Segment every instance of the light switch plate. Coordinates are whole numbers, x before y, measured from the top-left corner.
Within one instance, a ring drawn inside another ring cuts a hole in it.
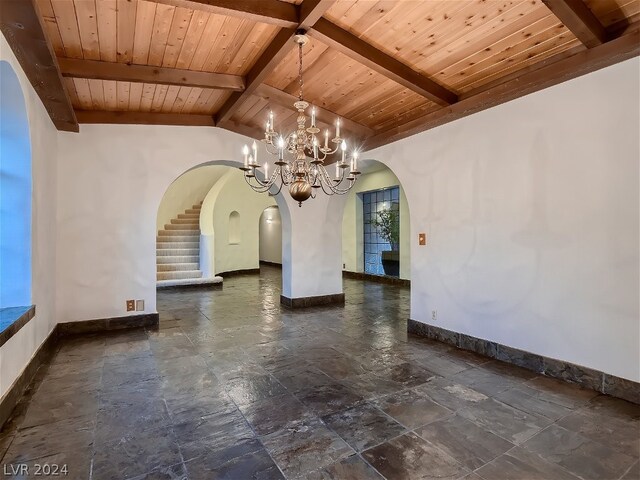
[[[144,300],[136,300],[135,304],[136,310],[137,311],[144,311]]]

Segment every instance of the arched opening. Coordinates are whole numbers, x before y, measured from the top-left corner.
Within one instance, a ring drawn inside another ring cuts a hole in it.
[[[0,255],[0,308],[31,304],[31,152],[29,126],[25,103],[19,81],[12,67],[6,61],[0,61]]]
[[[215,161],[194,167],[180,176],[169,185],[158,207],[156,247],[157,283],[158,288],[182,285],[219,283],[224,275],[249,271],[256,271],[259,267],[259,230],[260,218],[266,208],[273,207],[275,203],[283,203],[284,212],[288,212],[286,204],[281,198],[254,192],[246,186],[241,171],[235,167],[235,162]],[[285,225],[286,218],[279,223]]]
[[[240,214],[234,210],[229,214],[228,231],[228,241],[229,245],[239,245],[241,242],[241,223]]]
[[[282,223],[278,206],[269,206],[262,213],[259,220],[259,259],[261,264],[282,265]]]
[[[408,203],[400,181],[390,169],[380,162],[369,160],[361,163],[363,173],[351,192],[347,195],[343,216],[343,271],[378,277],[382,279],[398,279],[408,282],[410,278],[410,219]]]

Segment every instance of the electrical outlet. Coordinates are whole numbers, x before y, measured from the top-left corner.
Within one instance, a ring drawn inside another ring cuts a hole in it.
[[[126,311],[135,311],[135,300],[131,299],[132,300],[126,300]]]
[[[343,263],[343,269],[346,269],[346,265],[347,264]]]
[[[432,321],[437,321],[437,310],[432,310]]]
[[[144,311],[144,300],[136,300],[136,306],[135,304],[136,310],[137,311]]]

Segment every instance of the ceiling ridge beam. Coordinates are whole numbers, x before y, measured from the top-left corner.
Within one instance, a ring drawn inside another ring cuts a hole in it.
[[[241,92],[234,92],[221,107],[216,115],[216,124],[220,125],[229,121],[237,109],[254,91],[266,78],[284,58],[289,51],[295,46],[291,39],[295,32],[294,29],[283,28],[278,33],[252,67],[247,74],[245,78],[245,90]]]
[[[57,130],[79,132],[78,124],[69,95],[64,85],[63,80],[54,51],[45,32],[36,8],[35,0],[26,0],[16,1],[0,0],[0,28],[26,76],[42,102]]]
[[[335,49],[373,70],[440,105],[446,106],[455,103],[458,99],[456,93],[414,70],[410,67],[328,20],[322,18],[310,29],[310,34],[330,47]]]
[[[132,124],[155,125],[174,125],[197,126],[215,126],[213,118],[207,114],[192,114],[153,112],[119,111],[89,110],[76,110],[75,113],[80,124]]]
[[[408,137],[523,96],[635,57],[640,56],[640,31],[636,28],[631,28],[629,33],[608,42],[600,46],[580,51],[571,56],[554,61],[554,56],[542,62],[539,68],[495,86],[487,90],[478,89],[477,93],[471,92],[463,97],[458,103],[404,123],[378,134],[367,141],[365,148],[370,150]]]
[[[369,136],[373,134],[374,130],[364,125],[344,117],[341,117],[337,114],[317,105],[313,105],[316,109],[316,115],[318,120],[330,125],[336,118],[340,117],[343,126],[346,130],[364,136]],[[266,84],[262,84],[256,89],[255,94],[268,100],[272,100],[276,104],[294,110],[293,104],[299,99],[296,96]]]
[[[551,11],[586,47],[591,48],[599,46],[607,41],[607,32],[605,28],[583,0],[543,0],[543,2]]]
[[[299,11],[296,5],[276,0],[152,0],[157,3],[196,10],[205,11],[209,13],[238,17],[252,21],[276,25],[285,28],[296,28],[299,23]]]
[[[62,75],[66,77],[145,83],[150,83],[238,91],[244,91],[244,77],[233,75],[153,66],[68,58],[58,58]]]
[[[234,92],[218,111],[215,117],[217,125],[222,126],[229,121],[237,109],[255,90],[278,65],[295,45],[292,38],[297,28],[282,28],[254,64],[245,77],[245,90],[241,92]],[[335,0],[304,0],[302,4],[297,7],[298,14],[296,27],[313,23],[333,4]],[[306,2],[310,3],[303,7]]]

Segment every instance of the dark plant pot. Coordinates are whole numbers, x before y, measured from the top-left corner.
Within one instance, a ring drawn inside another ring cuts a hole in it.
[[[385,251],[381,252],[381,259],[385,275],[399,277],[399,251],[395,250]]]

